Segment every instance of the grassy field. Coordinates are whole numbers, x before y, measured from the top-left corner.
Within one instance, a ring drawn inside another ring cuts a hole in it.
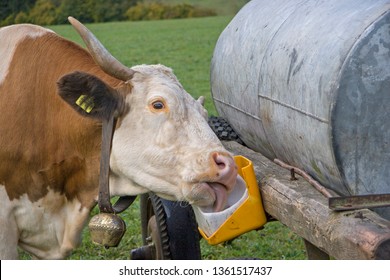
[[[112,54],[128,66],[139,64],[152,64],[161,63],[173,68],[186,90],[195,97],[202,95],[206,97],[207,101],[206,106],[210,114],[216,114],[211,98],[209,84],[209,66],[215,44],[219,35],[230,20],[231,16],[178,20],[138,22],[123,22],[99,24],[92,24],[88,26],[102,42]],[[302,240],[278,222],[267,223],[263,230],[250,232],[226,244],[215,246],[210,246],[202,240],[202,254],[204,259],[222,259],[240,257],[253,257],[265,259],[305,259],[304,247]],[[88,230],[84,231],[83,245],[73,253],[71,259],[128,259],[130,250],[142,245],[141,238],[139,216],[139,204],[135,203],[130,209],[121,215],[126,221],[128,229],[123,240],[118,248],[105,249],[91,244]],[[65,26],[55,26],[49,27],[65,37],[80,43],[82,42],[69,24]]]
[[[202,7],[214,10],[219,15],[231,15],[236,14],[239,9],[246,3],[250,1],[248,0],[156,0],[144,0],[144,2],[160,2],[172,5],[185,3],[186,4],[190,4],[190,5]]]

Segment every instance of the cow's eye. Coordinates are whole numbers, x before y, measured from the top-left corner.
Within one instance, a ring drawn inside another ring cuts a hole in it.
[[[169,110],[164,98],[160,97],[161,98],[156,98],[153,100],[151,100],[148,106],[150,111],[155,113],[168,112]]]
[[[163,102],[159,101],[156,101],[152,103],[153,109],[157,110],[161,110],[165,108],[165,106]]]

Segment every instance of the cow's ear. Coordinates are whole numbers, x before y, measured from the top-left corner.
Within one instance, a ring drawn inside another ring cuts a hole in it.
[[[205,101],[205,97],[203,96],[201,96],[197,99],[197,103],[198,101],[200,103],[202,107],[204,107]]]
[[[61,79],[57,82],[58,92],[62,99],[66,101],[70,106],[83,116],[95,118],[100,120],[109,118],[113,115],[117,113],[123,101],[120,94],[115,90],[97,77],[87,73],[78,71],[66,75],[60,78]]]

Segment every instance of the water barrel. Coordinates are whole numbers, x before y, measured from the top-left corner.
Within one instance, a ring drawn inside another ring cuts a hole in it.
[[[217,41],[211,64],[211,87],[214,103],[219,115],[227,119],[246,144],[272,160],[276,158],[303,169],[324,185],[342,195],[377,194],[390,192],[390,1],[380,0],[252,0],[241,9],[224,30]],[[390,208],[384,208],[378,211],[390,219]]]

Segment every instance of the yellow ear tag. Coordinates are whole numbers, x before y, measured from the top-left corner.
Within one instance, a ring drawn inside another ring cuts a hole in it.
[[[93,101],[93,97],[89,97],[86,95],[81,95],[76,101],[75,103],[82,109],[87,113],[90,113],[94,107],[95,105]]]

